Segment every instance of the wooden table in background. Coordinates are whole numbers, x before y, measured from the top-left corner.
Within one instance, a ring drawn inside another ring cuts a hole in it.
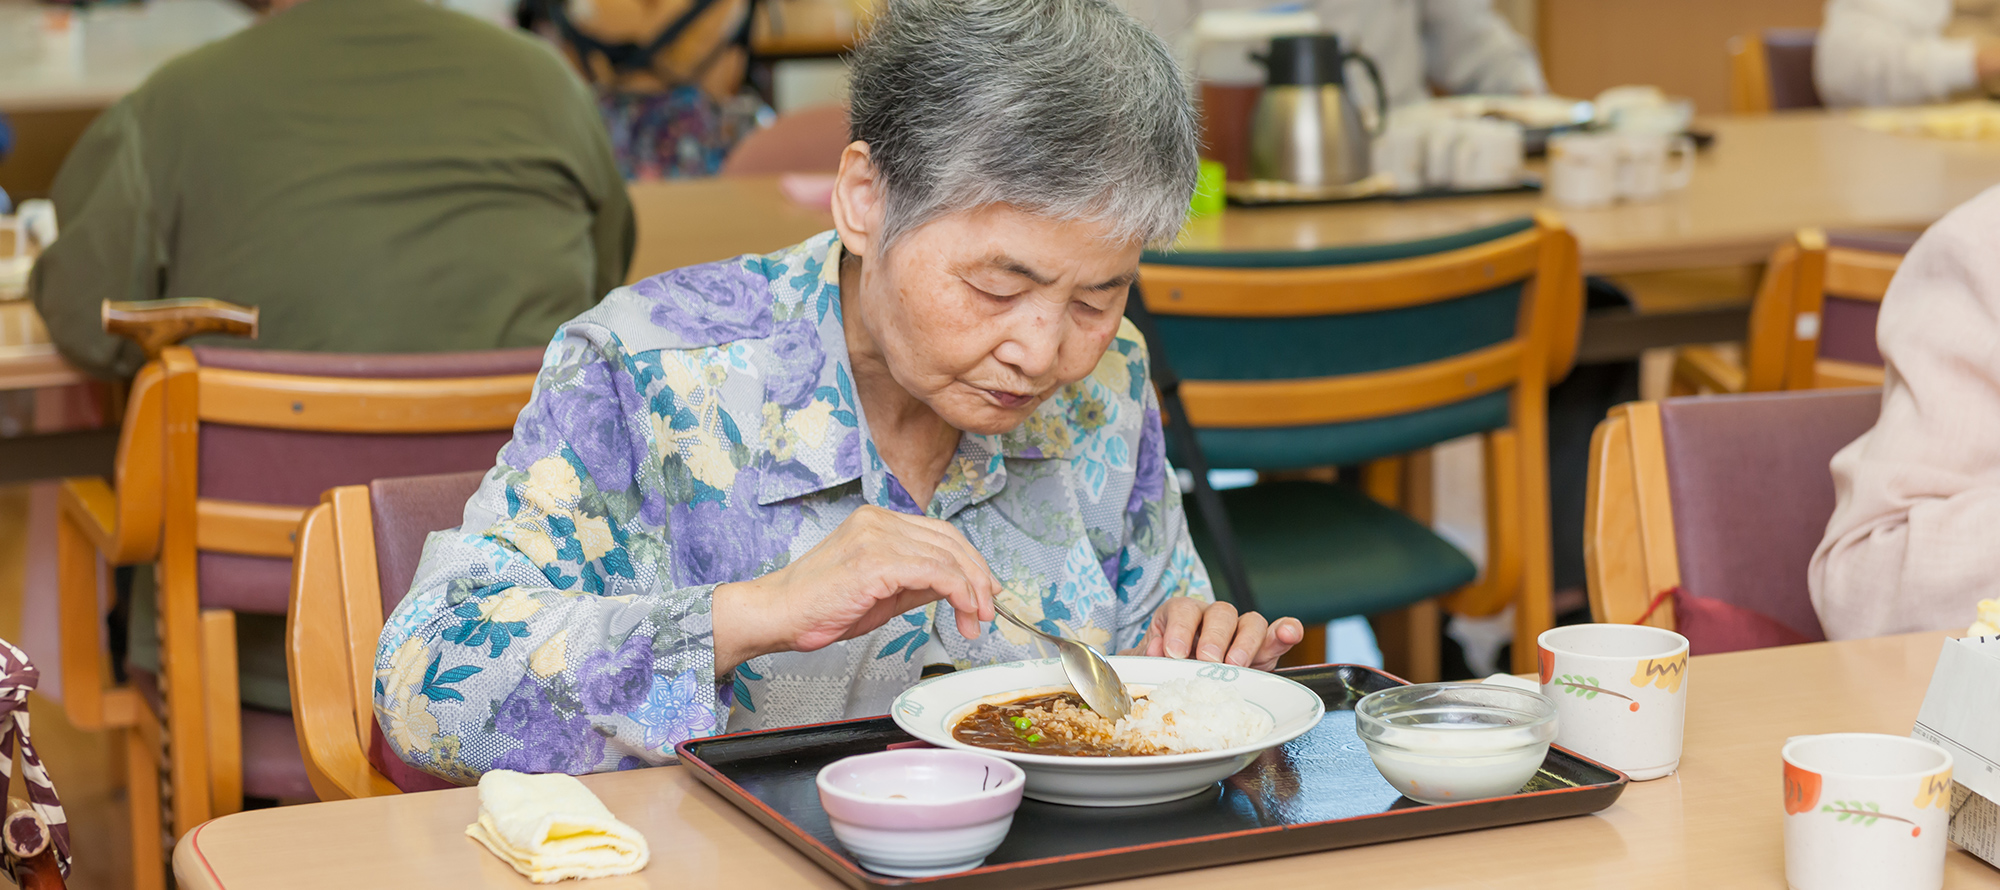
[[[1691,187],[1654,202],[1560,213],[1578,237],[1586,274],[1679,272],[1760,264],[1781,240],[1800,228],[1922,228],[2000,180],[2000,143],[1948,141],[1864,131],[1841,114],[1808,110],[1755,118],[1711,118],[1700,122],[1717,136],[1713,148],[1701,154]],[[631,270],[634,280],[668,269],[738,254],[777,249],[832,226],[828,213],[795,206],[781,195],[774,178],[636,183],[630,188],[638,221],[638,247]],[[1543,205],[1540,194],[1489,196],[1258,208],[1233,207],[1218,217],[1193,220],[1180,241],[1187,248],[1207,250],[1297,249],[1401,241],[1450,233],[1529,214]],[[1623,356],[1643,346],[1740,338],[1745,309],[1741,303],[1703,312],[1673,312],[1687,307],[1647,306],[1643,294],[1640,317],[1599,316],[1586,325],[1583,359]]]
[[[1342,885],[1383,887],[1688,888],[1782,887],[1780,744],[1789,736],[1840,730],[1909,734],[1943,638],[1937,633],[1697,657],[1691,667],[1685,753],[1677,776],[1630,786],[1615,805],[1597,815],[1141,878],[1103,886],[1153,890]],[[478,809],[475,789],[447,791],[252,811],[223,817],[191,831],[174,853],[176,875],[185,890],[474,887],[523,888],[530,884],[462,834]],[[615,814],[648,837],[652,864],[636,876],[589,884],[609,888],[839,887],[833,877],[676,766],[584,778]],[[1946,887],[2000,886],[2000,872],[1956,849],[1948,855]]]

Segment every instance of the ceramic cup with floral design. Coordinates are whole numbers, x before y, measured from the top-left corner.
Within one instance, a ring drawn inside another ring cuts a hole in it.
[[[1556,744],[1627,774],[1632,780],[1647,780],[1669,775],[1677,769],[1681,755],[1687,690],[1688,640],[1673,631],[1645,626],[1608,624],[1562,626],[1542,633],[1538,639],[1541,692],[1556,704],[1560,728]]]
[[[1941,888],[1952,787],[1952,755],[1937,745],[1907,737],[1859,733],[1841,733],[1790,738],[1782,749],[1784,785],[1784,842],[1787,883],[1794,890],[1839,890],[1843,888],[1930,890]]]

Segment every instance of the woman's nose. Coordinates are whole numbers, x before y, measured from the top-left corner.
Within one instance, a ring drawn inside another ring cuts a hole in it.
[[[1056,363],[1064,333],[1064,323],[1061,314],[1042,311],[1029,311],[1012,320],[1007,337],[995,351],[995,358],[1013,367],[1026,377],[1038,379],[1049,373]]]

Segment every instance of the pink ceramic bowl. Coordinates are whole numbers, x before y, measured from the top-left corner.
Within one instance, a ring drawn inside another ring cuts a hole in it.
[[[976,868],[1005,838],[1025,786],[1025,775],[1016,765],[996,757],[951,749],[904,749],[854,756],[830,764],[817,775],[819,797],[836,836],[864,867],[885,874],[910,877],[942,874]]]

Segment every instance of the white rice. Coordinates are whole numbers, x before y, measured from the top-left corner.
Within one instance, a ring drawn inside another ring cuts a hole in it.
[[[1217,750],[1251,744],[1272,732],[1274,720],[1262,709],[1248,703],[1234,686],[1205,678],[1186,678],[1163,682],[1135,702],[1132,711],[1112,729],[1116,742],[1134,750],[1150,746],[1166,753],[1185,753]]]

